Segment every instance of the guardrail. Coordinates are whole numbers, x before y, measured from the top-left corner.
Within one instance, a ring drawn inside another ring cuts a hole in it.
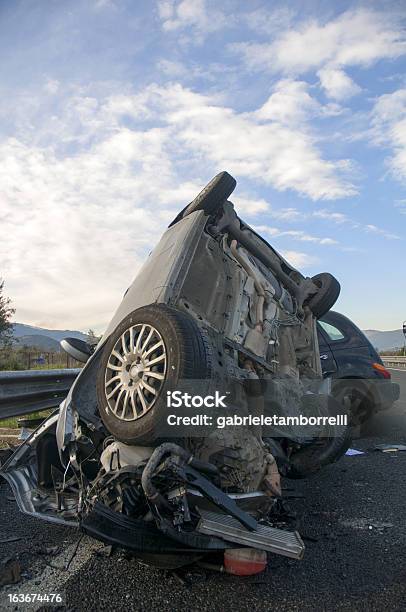
[[[66,397],[73,382],[81,370],[76,369],[40,370],[8,371],[0,372],[0,420],[24,415],[39,411],[58,407],[62,400]],[[402,368],[406,369],[406,356],[385,356],[381,358],[386,367]]]
[[[8,371],[0,372],[0,420],[24,415],[39,411],[58,407],[62,400],[67,396],[68,392],[80,369],[60,369],[56,370],[38,370]]]
[[[405,368],[406,370],[406,356],[390,356],[384,355],[386,356],[381,356],[381,358],[385,366],[389,367],[400,368]]]

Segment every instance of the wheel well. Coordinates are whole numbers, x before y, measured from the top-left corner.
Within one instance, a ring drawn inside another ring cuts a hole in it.
[[[335,396],[334,390],[334,386],[339,391],[346,388],[351,386],[351,381],[357,381],[357,385],[352,387],[363,393],[364,397],[361,405],[368,410],[368,416],[372,415],[374,411],[375,399],[372,391],[368,383],[367,379],[360,378],[351,376],[351,377],[336,379],[336,385],[333,384],[333,393]]]

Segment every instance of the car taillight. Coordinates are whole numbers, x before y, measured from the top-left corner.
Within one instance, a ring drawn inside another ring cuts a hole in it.
[[[380,373],[385,379],[390,379],[391,377],[391,373],[381,364],[377,363],[373,363],[372,365],[374,369]]]

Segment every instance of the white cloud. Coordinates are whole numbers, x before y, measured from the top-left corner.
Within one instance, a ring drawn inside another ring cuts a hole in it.
[[[313,20],[302,23],[298,28],[285,31],[274,41],[267,43],[243,43],[234,47],[241,51],[250,67],[266,69],[273,71],[279,70],[293,74],[300,74],[312,69],[317,69],[328,64],[336,66],[369,66],[380,59],[398,57],[406,52],[406,39],[397,20],[397,15],[362,8],[345,12],[324,24]]]
[[[244,197],[237,194],[236,196],[232,195],[231,198],[234,204],[236,209],[243,214],[256,215],[256,214],[268,212],[270,208],[269,204],[263,199],[250,198],[249,196]]]
[[[397,58],[406,53],[406,35],[402,29],[400,16],[394,11],[386,12],[363,8],[348,10],[324,23],[315,19],[302,22],[296,27],[283,28],[282,33],[269,42],[248,42],[232,43],[231,48],[242,56],[248,68],[267,71],[272,73],[279,72],[291,76],[295,76],[312,71],[318,71],[321,85],[329,96],[338,101],[360,92],[359,86],[344,72],[344,68],[353,66],[368,67],[380,60]]]
[[[380,228],[372,224],[363,224],[351,219],[347,214],[330,211],[327,209],[320,209],[311,213],[312,217],[330,221],[338,225],[345,225],[349,226],[354,230],[359,230],[368,233],[372,233],[389,240],[396,240],[401,237],[383,228]]]
[[[312,215],[314,217],[327,220],[332,221],[337,224],[352,223],[351,219],[347,218],[349,217],[343,213],[336,212],[326,209],[320,209],[313,212]]]
[[[248,196],[233,195],[231,197],[238,210],[246,214],[267,213],[265,214],[273,219],[285,222],[303,221],[309,217],[310,214],[293,207],[285,207],[277,208],[272,205],[266,200]]]
[[[168,186],[174,189],[170,165],[162,149],[164,137],[154,130],[141,134],[123,131],[109,137],[80,154],[59,159],[51,150],[25,145],[11,138],[0,147],[3,162],[0,172],[0,188],[3,194],[2,211],[2,237],[0,255],[10,292],[17,307],[17,318],[35,323],[79,327],[102,327],[116,307],[122,294],[148,250],[156,240],[165,225],[162,214],[166,206],[161,199]],[[183,205],[184,199],[180,184],[179,199]],[[159,173],[156,167],[156,159],[160,160]]]
[[[406,181],[406,89],[404,88],[389,94],[384,94],[377,99],[372,112],[372,129],[370,133],[372,138],[373,142],[379,146],[384,146],[388,147],[392,150],[392,154],[388,161],[388,164],[393,175],[401,181]]]
[[[297,124],[297,109],[296,102],[291,107],[291,114],[287,113],[281,122],[281,111],[279,107],[273,119],[271,108],[263,121],[259,119],[266,104],[258,110],[251,113],[239,113],[230,108],[217,104],[209,97],[194,93],[179,86],[174,86],[165,90],[166,120],[176,129],[177,139],[192,152],[198,153],[208,159],[217,167],[229,168],[236,176],[246,176],[274,186],[279,190],[293,189],[302,194],[314,199],[331,199],[348,196],[356,193],[356,189],[344,176],[352,167],[348,160],[329,161],[324,159],[317,145],[317,139],[307,126]],[[299,91],[297,105],[301,102]],[[304,99],[308,100],[305,92]]]
[[[282,221],[294,221],[303,219],[305,216],[304,212],[298,210],[293,207],[286,207],[288,208],[273,209],[271,215],[274,218],[278,219]]]
[[[262,33],[270,35],[274,35],[275,33],[289,28],[296,13],[291,9],[287,7],[281,7],[270,11],[263,8],[256,9],[243,15],[244,22],[256,33]]]
[[[222,79],[223,84],[231,80],[234,70],[233,66],[213,62],[204,64],[193,61],[189,58],[184,62],[165,59],[160,59],[156,65],[158,71],[173,81],[182,81],[183,85],[197,80],[212,83],[216,83],[219,77]]]
[[[164,22],[173,18],[175,13],[175,1],[173,0],[160,0],[158,3],[158,10],[159,16],[163,21]]]
[[[273,92],[263,106],[259,108],[255,115],[258,119],[266,121],[277,121],[283,124],[289,124],[302,123],[312,117],[322,113],[321,106],[309,93],[309,86],[307,82],[290,79],[281,79],[274,87]]]
[[[258,226],[253,226],[258,232],[270,235],[273,238],[287,237],[299,241],[315,243],[321,245],[339,245],[338,241],[334,239],[326,237],[323,238],[315,236],[301,230],[282,230],[278,228],[264,225],[256,225]]]
[[[292,265],[298,269],[305,269],[314,266],[320,262],[319,258],[315,256],[307,254],[307,253],[290,250],[280,250],[281,255]]]
[[[341,226],[345,226],[351,229],[377,235],[388,240],[397,240],[402,238],[398,235],[385,229],[372,224],[363,224],[351,218],[346,214],[327,209],[319,209],[312,211],[299,210],[296,208],[288,208],[274,209],[270,205],[266,213],[269,217],[286,222],[310,222],[314,219],[319,219]],[[321,245],[339,245],[338,241],[334,239],[317,237],[300,230],[283,230],[265,225],[257,226],[258,230],[274,237],[285,236],[298,240],[317,243]],[[401,212],[406,214],[406,200],[395,201],[395,206],[399,207]],[[350,250],[352,247],[339,246],[341,250]]]
[[[372,224],[367,224],[364,228],[366,232],[380,235],[390,240],[398,240],[402,238],[396,234],[387,232],[387,231]]]
[[[45,91],[50,94],[52,95],[57,93],[59,89],[60,84],[58,80],[54,79],[48,79],[44,87]]]
[[[167,59],[163,59],[158,62],[158,69],[162,71],[166,75],[172,78],[176,78],[183,77],[187,75],[188,69],[181,62],[173,61]]]
[[[201,42],[201,37],[206,34],[221,29],[227,25],[227,20],[221,11],[214,7],[208,7],[206,0],[161,0],[158,4],[158,10],[162,23],[163,30],[168,32],[187,29],[193,31],[198,35],[197,42]]]
[[[98,98],[81,91],[67,99],[58,98],[60,107],[50,115],[43,111],[41,120],[35,115],[35,125],[28,113],[22,126],[15,128],[15,136],[0,143],[0,180],[2,228],[0,255],[2,270],[15,303],[19,320],[52,326],[103,328],[142,261],[167,224],[216,172],[226,168],[239,179],[246,177],[282,190],[291,189],[314,198],[342,197],[353,192],[353,187],[340,177],[341,164],[324,160],[312,134],[278,113],[259,120],[257,112],[241,113],[220,104],[215,98],[198,94],[179,85],[164,87],[153,85],[135,94],[120,93]],[[274,210],[264,199],[253,198],[237,192],[236,209],[249,217],[266,212],[281,220],[296,216],[293,208]],[[294,264],[310,264],[306,254],[293,252]],[[303,233],[290,237],[302,241],[313,241]],[[294,119],[296,111],[292,106],[291,114]],[[35,114],[39,101],[31,110]]]
[[[117,8],[115,0],[96,0],[94,6],[95,10],[108,9],[115,9]]]
[[[323,88],[328,96],[337,100],[342,100],[350,97],[360,92],[361,88],[341,69],[327,67],[318,71],[321,87]]]

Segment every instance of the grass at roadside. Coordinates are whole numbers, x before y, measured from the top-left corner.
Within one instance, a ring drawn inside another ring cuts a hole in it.
[[[0,428],[16,429],[20,428],[17,422],[20,418],[34,419],[41,418],[45,419],[50,413],[51,415],[52,410],[46,410],[44,411],[40,411],[26,415],[20,415],[19,417],[11,418],[0,420]]]
[[[10,445],[13,446],[21,443],[21,440],[18,440],[19,430],[18,419],[22,418],[33,419],[45,419],[53,410],[46,410],[44,411],[40,411],[26,415],[22,415],[15,418],[11,418],[0,420],[0,449],[6,448]]]

